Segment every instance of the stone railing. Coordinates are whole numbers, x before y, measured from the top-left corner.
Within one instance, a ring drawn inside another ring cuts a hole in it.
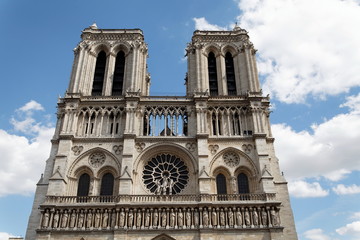
[[[120,203],[164,203],[195,202],[251,202],[258,201],[263,202],[276,200],[274,193],[254,193],[252,194],[205,194],[183,195],[128,195],[106,196],[88,196],[84,197],[72,196],[47,196],[44,204],[84,204],[99,203],[104,204],[109,203],[113,204]]]
[[[79,207],[41,207],[41,219],[39,225],[38,231],[58,231],[111,230],[121,229],[128,230],[154,230],[159,229],[163,231],[167,230],[182,229],[237,229],[241,230],[250,229],[259,229],[280,228],[279,203],[267,204],[254,204],[245,206],[240,204],[233,204],[230,206],[215,206],[205,205],[193,207],[186,206],[164,207],[154,207],[150,206],[142,207]]]

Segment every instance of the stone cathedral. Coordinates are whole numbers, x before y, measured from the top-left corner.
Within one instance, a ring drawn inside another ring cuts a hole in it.
[[[80,42],[74,50],[75,55],[69,85],[64,97],[58,100],[57,123],[50,154],[43,174],[37,185],[33,207],[29,220],[26,239],[31,240],[132,240],[241,240],[296,240],[297,236],[286,181],[280,172],[278,160],[275,155],[269,119],[269,98],[262,95],[256,63],[254,46],[250,41],[247,31],[237,26],[231,31],[195,31],[186,49],[188,65],[186,77],[186,96],[149,96],[150,77],[147,68],[148,49],[141,29],[99,29],[95,24],[82,31]]]

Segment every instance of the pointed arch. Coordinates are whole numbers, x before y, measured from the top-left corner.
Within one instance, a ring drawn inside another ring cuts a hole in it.
[[[234,66],[233,54],[232,53],[228,51],[225,55],[225,65],[226,75],[227,91],[229,96],[233,96],[237,94],[236,91],[235,69]]]
[[[114,74],[113,75],[112,94],[113,96],[117,96],[122,95],[123,89],[124,80],[125,70],[125,52],[121,50],[117,53],[117,55],[116,56]]]
[[[214,52],[210,51],[212,52],[209,52],[207,60],[208,66],[208,70],[209,88],[210,94],[211,96],[215,96],[219,95],[218,88],[217,68],[216,58]]]
[[[98,96],[102,95],[103,88],[105,75],[107,58],[105,51],[101,50],[98,54],[97,56],[94,74],[93,81],[91,96]]]
[[[173,238],[166,234],[163,234],[159,235],[151,239],[152,240],[175,240],[177,239]]]

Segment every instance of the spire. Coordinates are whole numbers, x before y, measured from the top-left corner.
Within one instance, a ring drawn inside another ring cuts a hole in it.
[[[237,31],[242,30],[238,25],[236,21],[235,23],[235,27],[234,25],[233,31]]]
[[[95,22],[89,27],[92,29],[98,29],[96,22]]]

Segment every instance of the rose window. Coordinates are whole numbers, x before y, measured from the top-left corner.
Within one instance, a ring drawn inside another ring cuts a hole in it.
[[[189,178],[189,172],[187,167],[181,159],[176,156],[168,154],[159,154],[148,161],[144,168],[143,173],[143,182],[148,190],[154,194],[163,195],[168,195],[180,193],[186,186],[188,182]]]

